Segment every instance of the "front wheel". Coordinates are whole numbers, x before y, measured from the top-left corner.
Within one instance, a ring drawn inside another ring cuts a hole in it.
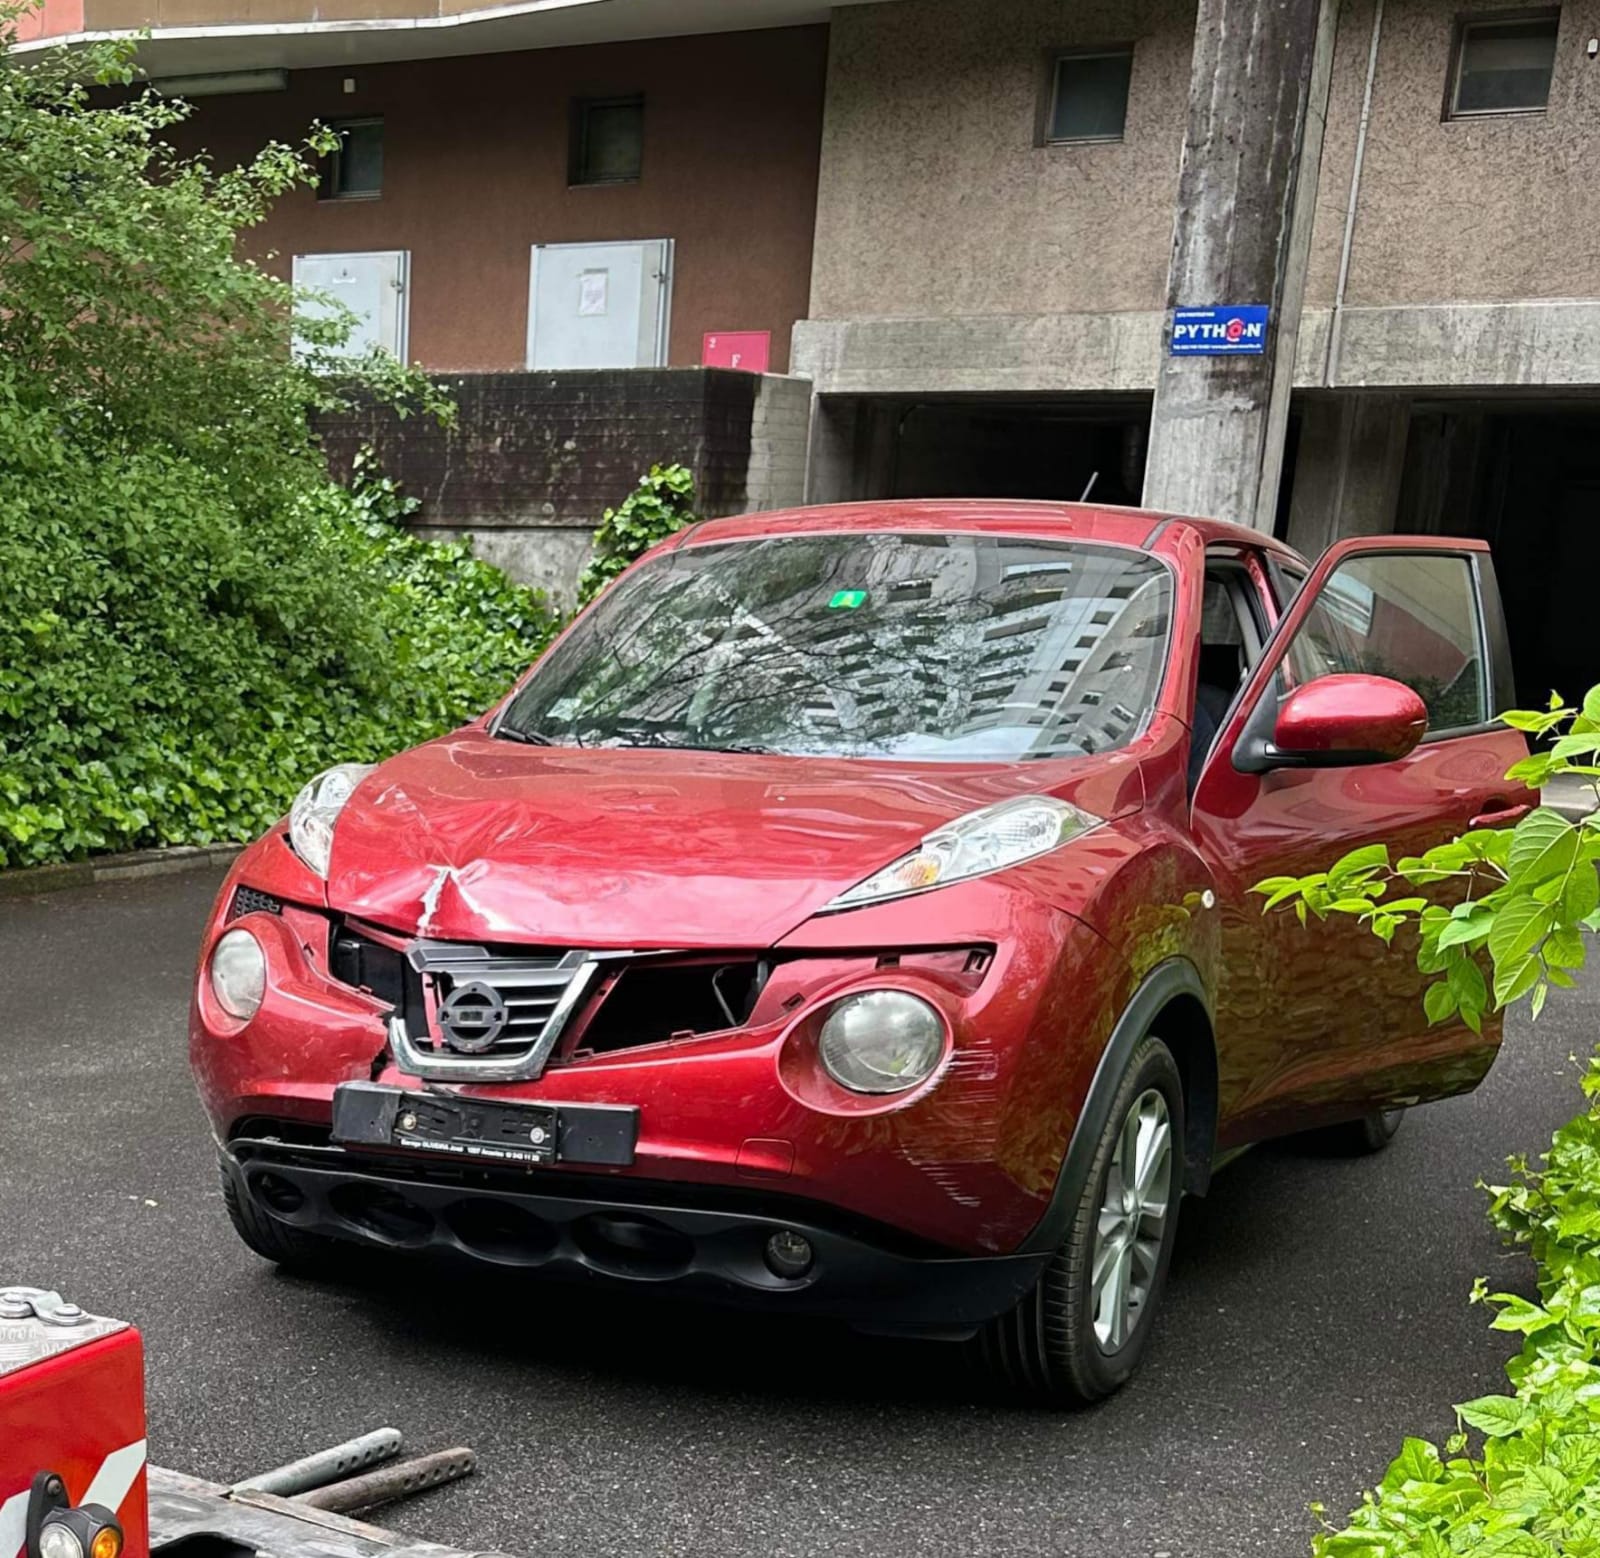
[[[284,1224],[260,1209],[224,1166],[220,1166],[224,1206],[237,1235],[255,1254],[288,1270],[314,1275],[337,1267],[346,1251],[337,1241]]]
[[[1017,1388],[1029,1394],[1069,1404],[1088,1404],[1112,1394],[1131,1376],[1145,1348],[1170,1262],[1182,1189],[1183,1097],[1180,1073],[1169,1049],[1156,1037],[1141,1042],[1126,1068],[1095,1151],[1067,1236],[1033,1288],[1012,1312],[988,1323],[978,1340],[987,1362]]]

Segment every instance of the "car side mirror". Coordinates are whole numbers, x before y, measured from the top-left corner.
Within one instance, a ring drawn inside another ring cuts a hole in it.
[[[1264,772],[1274,768],[1349,767],[1395,762],[1416,748],[1427,729],[1427,708],[1418,694],[1407,685],[1386,677],[1365,674],[1338,673],[1321,676],[1292,690],[1279,707],[1271,741],[1243,739],[1234,766],[1245,772]]]

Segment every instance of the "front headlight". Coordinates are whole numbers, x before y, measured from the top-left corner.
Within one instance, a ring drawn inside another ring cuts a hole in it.
[[[250,931],[241,927],[228,931],[219,939],[211,955],[209,974],[212,992],[219,1006],[232,1017],[248,1022],[259,1009],[264,997],[266,982],[266,960],[262,947]]]
[[[309,782],[296,797],[290,811],[290,840],[295,851],[306,864],[321,877],[327,877],[335,822],[354,790],[376,765],[340,764],[325,771]]]
[[[976,810],[930,833],[916,850],[889,865],[831,901],[824,912],[895,898],[1006,868],[1053,849],[1099,825],[1102,820],[1060,799],[1034,794],[1016,798]]]
[[[823,1064],[834,1080],[854,1092],[881,1094],[903,1091],[923,1082],[936,1068],[943,1053],[945,1032],[942,1019],[927,1001],[900,990],[874,990],[844,997],[831,1008],[820,1030],[819,1051]]]

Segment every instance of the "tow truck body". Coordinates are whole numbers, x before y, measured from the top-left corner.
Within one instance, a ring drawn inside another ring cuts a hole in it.
[[[147,1464],[143,1344],[139,1331],[126,1321],[89,1314],[49,1289],[0,1286],[0,1558],[469,1558],[462,1552],[353,1519],[349,1514],[470,1473],[476,1462],[471,1450],[453,1449],[398,1463],[402,1435],[389,1427],[227,1486]]]

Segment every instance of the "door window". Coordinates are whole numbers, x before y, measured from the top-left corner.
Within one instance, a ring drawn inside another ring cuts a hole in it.
[[[1465,556],[1440,552],[1357,553],[1338,566],[1329,576],[1288,650],[1287,665],[1296,684],[1332,673],[1362,673],[1388,677],[1412,687],[1427,705],[1430,735],[1477,726],[1488,720],[1482,631],[1471,564]]]

